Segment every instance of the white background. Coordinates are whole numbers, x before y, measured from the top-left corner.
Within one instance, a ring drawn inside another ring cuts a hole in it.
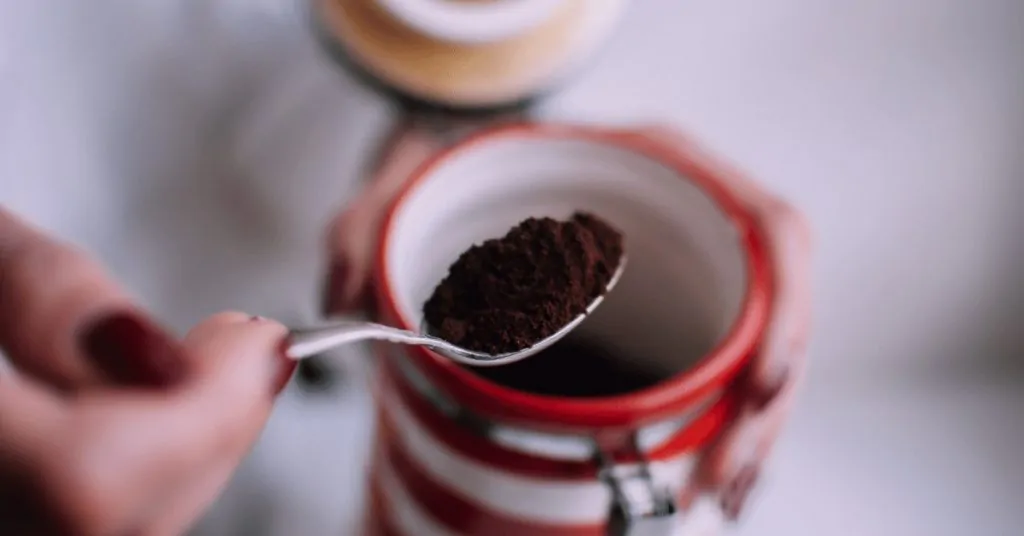
[[[810,383],[743,533],[753,534],[1018,535],[1024,471],[1018,457],[1024,442],[1021,317],[1024,312],[1024,218],[1017,208],[1024,200],[1024,3],[1013,0],[776,0],[638,0],[596,65],[542,104],[547,117],[592,122],[673,121],[793,201],[810,215],[817,236],[815,326]],[[361,164],[394,115],[385,102],[334,68],[321,55],[287,1],[0,0],[0,202],[98,253],[144,302],[181,330],[210,312],[233,307],[297,322],[313,318],[321,259],[318,244],[324,222],[357,186]],[[348,388],[318,399],[287,392],[267,434],[203,531],[212,534],[338,534],[360,507],[357,498],[369,408],[356,366],[349,364]]]

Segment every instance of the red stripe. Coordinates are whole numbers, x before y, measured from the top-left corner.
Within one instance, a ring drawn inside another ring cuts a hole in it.
[[[373,473],[374,477],[370,482],[368,504],[363,532],[364,536],[404,536],[398,529],[393,526],[393,521],[388,500],[385,496],[376,477],[379,473],[379,469],[375,466]]]
[[[603,526],[597,525],[555,526],[535,524],[503,514],[494,513],[436,481],[406,452],[399,433],[383,407],[379,407],[377,432],[374,447],[373,479],[371,483],[371,504],[377,512],[371,515],[377,520],[373,525],[379,536],[407,536],[393,526],[393,518],[388,510],[388,498],[383,496],[378,480],[381,470],[381,464],[387,462],[391,467],[394,475],[419,510],[439,524],[456,533],[471,535],[502,536],[519,536],[523,534],[534,536],[597,536],[605,534]],[[734,404],[721,406],[721,413],[732,414]],[[688,504],[685,497],[681,497],[680,507],[685,509]]]
[[[707,445],[722,432],[726,425],[734,420],[739,407],[739,396],[738,389],[731,389],[716,402],[702,415],[689,424],[685,429],[678,433],[665,443],[652,451],[649,455],[649,460],[666,460],[703,447]]]
[[[382,360],[381,381],[381,390],[391,390],[398,395],[398,400],[434,438],[460,454],[488,466],[521,475],[562,480],[591,480],[596,478],[597,470],[594,463],[553,460],[508,449],[475,434],[442,414],[408,384],[396,369],[394,364],[389,360]],[[696,418],[668,441],[650,453],[649,460],[656,461],[674,458],[700,448],[718,434],[731,417],[736,400],[735,393],[727,392],[704,413]],[[622,462],[637,461],[633,459],[622,458]]]
[[[458,453],[488,466],[526,476],[572,480],[588,480],[596,477],[596,469],[592,463],[554,460],[510,450],[492,442],[474,433],[443,415],[404,381],[395,377],[394,365],[389,363],[383,367],[382,376],[386,376],[386,388],[397,394],[396,400],[436,439]]]
[[[526,534],[533,536],[603,536],[603,527],[599,525],[564,525],[558,526],[541,524],[491,511],[474,503],[469,499],[437,482],[421,468],[419,464],[410,458],[401,444],[395,430],[383,421],[380,427],[384,442],[382,451],[406,491],[422,512],[427,513],[441,525],[456,533],[472,535],[499,536],[520,536]]]

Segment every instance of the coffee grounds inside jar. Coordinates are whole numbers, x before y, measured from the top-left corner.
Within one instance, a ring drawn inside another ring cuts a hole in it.
[[[564,222],[549,218],[529,218],[510,230],[505,236],[475,245],[461,255],[424,305],[425,318],[432,334],[465,348],[490,354],[513,352],[526,348],[555,333],[585,311],[588,305],[604,292],[623,255],[623,238],[620,232],[599,218],[587,213],[577,213]]]
[[[511,389],[540,395],[566,397],[603,397],[621,395],[653,386],[664,378],[656,372],[632,366],[630,361],[618,352],[600,343],[581,336],[571,335],[534,356],[524,360],[499,367],[464,367],[474,374]]]

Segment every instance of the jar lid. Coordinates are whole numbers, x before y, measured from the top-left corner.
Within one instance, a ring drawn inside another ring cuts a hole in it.
[[[317,14],[322,37],[348,61],[386,86],[417,99],[460,109],[492,108],[529,98],[541,92],[582,62],[603,42],[620,17],[627,0],[562,0],[552,4],[555,8],[540,24],[523,33],[498,41],[470,44],[449,42],[414,30],[386,9],[382,0],[319,0]]]

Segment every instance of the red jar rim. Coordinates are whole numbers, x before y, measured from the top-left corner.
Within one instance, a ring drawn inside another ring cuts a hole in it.
[[[417,169],[399,192],[385,219],[378,247],[376,269],[379,309],[385,319],[404,329],[416,330],[418,326],[400,313],[391,283],[383,276],[388,273],[386,252],[395,218],[409,194],[444,163],[481,145],[498,139],[520,137],[591,141],[634,151],[676,170],[682,180],[690,180],[707,194],[736,227],[742,240],[747,283],[740,312],[726,336],[695,365],[651,387],[621,395],[598,398],[575,398],[537,395],[510,389],[480,377],[443,356],[421,347],[409,347],[405,351],[436,386],[478,414],[535,427],[564,431],[568,429],[631,428],[678,414],[709,393],[726,387],[747,364],[755,351],[767,324],[771,297],[771,267],[760,230],[748,210],[724,187],[720,178],[724,172],[666,143],[600,128],[568,125],[526,123],[498,127],[476,133],[435,155]]]

